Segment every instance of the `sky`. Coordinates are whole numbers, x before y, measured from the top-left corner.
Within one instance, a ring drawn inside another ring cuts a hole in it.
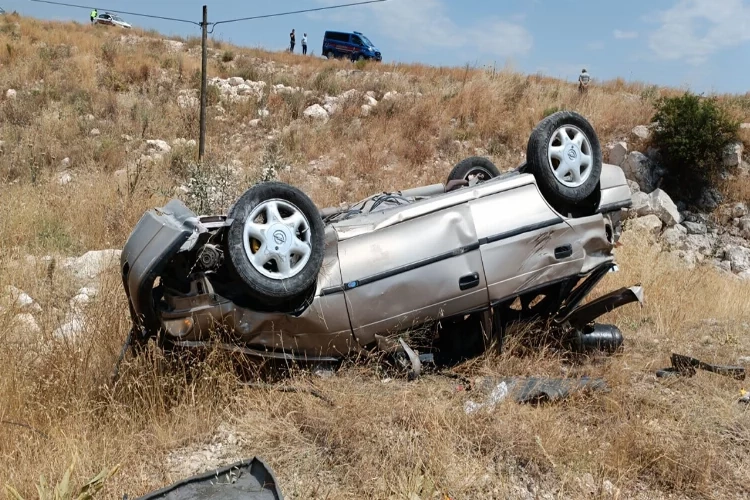
[[[416,62],[434,65],[510,67],[519,71],[576,80],[582,68],[586,68],[594,79],[601,81],[617,78],[682,88],[701,93],[745,93],[750,91],[750,0],[631,0],[627,3],[604,0],[389,0],[380,3],[216,26],[212,37],[239,45],[279,50],[286,49],[292,27],[298,32],[297,52],[301,33],[308,32],[308,53],[320,57],[323,33],[327,30],[361,31],[380,49],[386,62]],[[101,10],[136,12],[200,21],[204,4],[208,6],[209,22],[352,2],[358,0],[277,0],[270,2],[251,0],[104,0],[102,5],[84,3],[92,0],[59,0],[68,3],[94,6]],[[0,6],[7,11],[47,19],[88,21],[89,10],[58,6],[24,0],[0,0]],[[167,35],[200,35],[200,27],[190,24],[123,15],[134,26],[157,30]]]

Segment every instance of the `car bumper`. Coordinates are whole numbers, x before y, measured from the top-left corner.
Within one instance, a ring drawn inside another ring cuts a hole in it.
[[[153,290],[155,280],[164,269],[173,256],[185,248],[190,246],[191,238],[201,232],[201,224],[197,216],[178,200],[171,200],[164,208],[150,210],[143,215],[126,242],[121,255],[121,268],[123,284],[129,303],[132,320],[137,329],[146,336],[153,335],[158,328],[159,322],[154,309]]]

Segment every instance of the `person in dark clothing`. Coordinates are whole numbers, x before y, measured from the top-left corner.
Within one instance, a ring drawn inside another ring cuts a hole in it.
[[[293,28],[290,34],[290,52],[292,52],[293,53],[295,45],[295,31]]]

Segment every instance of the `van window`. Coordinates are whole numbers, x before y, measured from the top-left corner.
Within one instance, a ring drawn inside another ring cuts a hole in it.
[[[327,34],[327,38],[331,40],[342,42],[347,42],[349,41],[349,37],[348,35],[344,33],[332,32],[328,32]]]
[[[359,36],[355,35],[352,35],[352,43],[358,45],[364,45],[362,40]]]

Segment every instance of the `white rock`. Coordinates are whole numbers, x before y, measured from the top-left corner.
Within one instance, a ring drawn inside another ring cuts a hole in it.
[[[233,87],[237,87],[237,86],[245,84],[245,80],[241,77],[235,77],[237,76],[233,77],[230,77],[228,80],[229,85]]]
[[[631,133],[636,139],[641,140],[647,140],[651,137],[651,132],[648,127],[643,125],[639,125],[632,129]]]
[[[3,153],[5,149],[5,141],[0,140],[0,153]]]
[[[330,115],[332,115],[338,112],[340,108],[339,104],[335,103],[325,103],[323,106],[324,110]]]
[[[661,231],[663,223],[656,215],[648,215],[631,221],[628,228],[633,231],[640,232],[644,232],[653,235],[658,235]]]
[[[66,316],[65,321],[53,333],[54,336],[60,339],[64,339],[73,340],[82,334],[86,326],[85,320],[82,314],[74,311]]]
[[[738,203],[733,204],[731,210],[731,216],[734,218],[742,218],[748,214],[748,210],[746,204],[741,202],[736,202]]]
[[[655,215],[665,224],[670,227],[680,223],[682,220],[682,216],[674,203],[668,195],[659,188],[649,195],[645,195],[641,192],[633,195],[633,208],[639,217],[650,215]]]
[[[374,107],[368,104],[363,104],[361,107],[361,116],[365,117],[370,115],[371,112],[373,108]]]
[[[740,165],[742,161],[743,147],[743,143],[738,141],[730,144],[726,147],[723,153],[723,165],[726,167],[735,167]]]
[[[746,271],[744,271],[737,274],[737,278],[738,278],[744,281],[750,281],[750,270]]]
[[[62,172],[58,177],[57,181],[59,185],[66,185],[70,183],[73,179],[73,177],[71,173],[67,172]]]
[[[64,168],[68,168],[70,165],[70,158],[66,157],[61,161],[61,166]]]
[[[655,214],[668,226],[673,226],[682,222],[682,216],[674,203],[666,193],[660,189],[657,189],[650,194],[650,205]]]
[[[186,145],[187,147],[191,147],[192,148],[197,147],[197,141],[194,139],[189,139],[188,141],[187,139]]]
[[[93,136],[98,136],[102,134],[98,128],[94,128],[90,131],[90,135]]]
[[[386,101],[387,100],[395,100],[398,96],[398,92],[396,91],[389,91],[384,95],[382,100]]]
[[[6,92],[6,98],[9,99],[15,99],[17,96],[17,91],[13,89],[8,89]]]
[[[738,273],[750,270],[750,249],[738,246],[733,246],[725,249],[724,258],[730,262],[732,271]]]
[[[260,124],[261,120],[259,119],[253,119],[249,121],[249,126],[254,127],[258,127]]]
[[[649,193],[656,189],[658,182],[664,173],[650,159],[643,154],[637,151],[633,151],[626,156],[621,166],[627,178],[638,183],[642,190]]]
[[[684,222],[683,225],[688,230],[688,234],[701,235],[706,234],[707,230],[706,225],[702,223],[690,222]]]
[[[372,91],[367,91],[365,95],[374,99],[376,97],[376,93],[375,92],[371,90]]]
[[[629,188],[630,188],[631,194],[635,193],[640,192],[640,188],[637,182],[627,179],[626,181]]]
[[[63,264],[63,267],[70,270],[77,279],[89,282],[96,280],[101,272],[111,267],[119,266],[119,261],[122,250],[116,249],[107,249],[109,250],[90,251],[79,257],[66,259]]]
[[[200,101],[197,97],[189,95],[179,95],[177,98],[177,103],[179,107],[183,109],[190,108],[195,108],[200,106]]]
[[[329,114],[320,104],[315,104],[305,109],[303,113],[305,117],[311,118],[317,120],[327,121],[329,118]]]
[[[41,307],[35,302],[33,298],[23,291],[11,285],[5,287],[5,292],[9,300],[8,301],[11,306],[12,307],[17,310],[27,312],[27,311],[38,312],[42,311]]]
[[[343,180],[337,177],[333,176],[327,176],[326,178],[327,182],[334,185],[335,186],[339,187],[344,185],[345,184]]]
[[[261,109],[259,110],[258,111],[258,116],[262,117],[261,118],[267,117],[271,114],[270,113],[267,109]]]
[[[634,211],[638,216],[645,216],[653,213],[650,203],[651,199],[649,195],[640,191],[634,192],[631,197],[632,203],[630,210]]]
[[[16,314],[12,320],[13,328],[19,330],[20,335],[17,335],[18,338],[23,338],[24,334],[40,334],[41,329],[33,315],[29,313]]]
[[[166,141],[159,139],[152,139],[146,141],[147,151],[151,152],[162,153],[166,154],[171,152],[172,148]]]
[[[714,241],[706,235],[693,235],[691,234],[684,238],[683,243],[687,249],[692,251],[699,255],[706,257],[713,255],[714,251]]]
[[[373,107],[376,106],[377,106],[378,102],[375,98],[369,95],[366,95],[365,98],[366,104]]]
[[[678,249],[683,249],[684,243],[684,239],[687,233],[677,229],[683,226],[677,226],[668,228],[663,232],[661,237],[664,242],[669,248]]]
[[[627,143],[623,142],[619,142],[612,145],[609,149],[609,158],[608,163],[613,165],[620,166],[624,161],[628,153],[628,147]]]
[[[721,270],[731,273],[732,269],[731,262],[727,260],[722,260],[716,264],[716,267]]]

